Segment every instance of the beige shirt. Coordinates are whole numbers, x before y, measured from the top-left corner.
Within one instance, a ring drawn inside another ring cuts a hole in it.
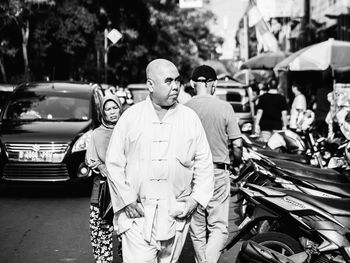
[[[232,107],[228,102],[221,100],[211,95],[206,94],[204,95],[199,95],[195,96],[184,105],[194,110],[198,115],[206,132],[207,137],[211,150],[213,158],[213,162],[230,164],[228,144],[228,139],[236,139],[242,136],[238,123],[238,117],[236,116]]]
[[[115,128],[112,135],[106,157],[106,163],[109,174],[109,182],[113,207],[116,215],[118,233],[122,233],[131,227],[133,220],[138,220],[143,226],[145,240],[150,241],[151,235],[155,234],[156,240],[167,240],[175,235],[175,231],[182,228],[185,222],[171,215],[177,214],[183,203],[177,202],[178,198],[190,195],[201,205],[205,207],[212,196],[214,183],[212,157],[205,133],[198,116],[190,109],[180,104],[176,104],[168,110],[162,121],[160,121],[153,107],[151,100],[148,96],[146,100],[131,107],[122,115]],[[128,218],[122,208],[135,201],[140,202],[145,214],[144,218],[132,219]]]

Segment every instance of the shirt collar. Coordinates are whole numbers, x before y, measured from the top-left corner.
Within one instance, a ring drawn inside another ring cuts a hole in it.
[[[199,95],[196,95],[192,98],[212,98],[215,96],[208,94],[203,94]]]
[[[159,120],[158,116],[151,100],[150,96],[148,95],[145,100],[146,102],[148,111],[151,113],[151,121],[154,122],[170,123],[172,121],[172,117],[175,112],[177,111],[178,107],[178,102],[177,102],[169,108],[162,121]]]

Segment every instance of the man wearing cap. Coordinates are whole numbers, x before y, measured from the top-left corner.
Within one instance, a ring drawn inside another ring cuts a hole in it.
[[[195,252],[196,262],[217,262],[228,236],[228,222],[229,204],[230,188],[229,171],[230,165],[237,165],[241,162],[242,148],[241,133],[238,124],[237,118],[232,107],[228,102],[220,100],[213,96],[217,82],[217,76],[214,69],[207,65],[203,65],[198,67],[193,71],[191,79],[191,85],[195,90],[197,95],[190,100],[185,105],[193,109],[198,115],[201,121],[209,143],[213,158],[215,187],[214,188],[214,194],[206,208],[199,205],[191,220],[190,231]]]

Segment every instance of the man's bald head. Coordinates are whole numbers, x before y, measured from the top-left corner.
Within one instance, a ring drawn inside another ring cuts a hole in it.
[[[146,69],[147,85],[148,83],[151,98],[154,103],[160,106],[169,106],[173,105],[176,101],[178,95],[180,83],[180,78],[179,73],[175,65],[171,61],[164,59],[155,59],[149,63]]]
[[[174,68],[177,70],[175,65],[170,61],[165,59],[155,59],[148,64],[146,68],[146,75],[147,79],[150,79],[155,80],[159,74],[170,68]]]

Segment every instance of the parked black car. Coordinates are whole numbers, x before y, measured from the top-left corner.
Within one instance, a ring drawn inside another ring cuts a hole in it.
[[[97,85],[71,82],[39,82],[22,84],[14,89],[0,116],[0,179],[10,181],[36,181],[44,182],[73,181],[88,178],[90,173],[84,162],[86,149],[91,137],[92,130],[99,125],[99,104],[101,100],[101,87]]]

